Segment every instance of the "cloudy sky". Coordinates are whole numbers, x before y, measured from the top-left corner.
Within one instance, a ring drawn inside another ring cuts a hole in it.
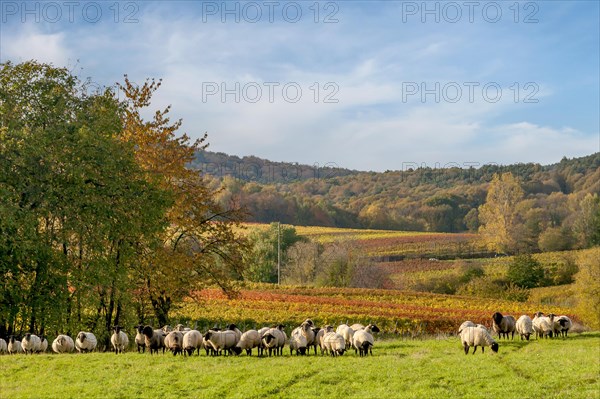
[[[254,155],[272,160],[324,165],[330,163],[360,170],[393,170],[416,164],[431,166],[526,162],[554,163],[563,158],[587,155],[600,150],[600,42],[600,7],[597,1],[480,2],[394,1],[224,1],[149,1],[43,2],[1,1],[0,61],[20,62],[31,59],[67,67],[84,79],[89,77],[100,86],[111,86],[126,74],[137,83],[148,77],[163,78],[163,85],[155,97],[154,107],[173,106],[173,116],[183,118],[183,130],[193,137],[208,132],[212,150],[241,156]]]

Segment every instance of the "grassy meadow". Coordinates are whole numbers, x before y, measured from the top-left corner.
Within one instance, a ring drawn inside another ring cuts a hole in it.
[[[441,339],[375,341],[374,356],[361,359],[352,352],[338,358],[315,356],[298,357],[289,355],[287,348],[283,357],[208,357],[204,355],[188,357],[128,353],[121,355],[103,353],[60,355],[0,356],[0,398],[147,398],[151,397],[236,398],[293,398],[312,397],[345,398],[553,398],[591,399],[600,397],[600,333],[571,334],[570,338],[538,341],[501,340],[499,354],[492,353],[488,348],[484,354],[465,355],[457,337]]]

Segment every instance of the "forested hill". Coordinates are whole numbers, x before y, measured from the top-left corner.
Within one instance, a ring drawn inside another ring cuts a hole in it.
[[[249,221],[262,222],[280,221],[289,224],[453,232],[478,229],[477,208],[485,202],[488,184],[495,174],[509,172],[518,177],[525,194],[524,217],[540,229],[569,223],[586,193],[600,193],[600,153],[573,159],[564,158],[558,163],[545,166],[532,163],[501,166],[487,165],[477,168],[437,168],[423,167],[401,171],[361,172],[340,168],[335,165],[304,165],[272,162],[255,157],[240,158],[220,153],[200,152],[193,166],[215,179],[214,184],[223,183],[226,189],[220,196],[224,202],[233,197],[246,206],[250,213]]]

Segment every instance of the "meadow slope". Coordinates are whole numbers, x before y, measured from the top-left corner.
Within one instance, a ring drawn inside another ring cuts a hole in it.
[[[519,340],[501,341],[499,354],[489,352],[464,355],[457,337],[440,340],[396,340],[376,342],[373,357],[361,358],[350,352],[339,358],[315,356],[303,357],[289,356],[287,349],[283,357],[263,358],[242,356],[236,357],[208,357],[204,355],[185,358],[167,355],[96,353],[81,355],[0,356],[0,398],[25,398],[147,398],[151,397],[236,398],[250,399],[323,397],[332,398],[380,398],[385,399],[422,398],[552,398],[593,399],[600,397],[600,333],[587,333],[563,339],[524,342]]]

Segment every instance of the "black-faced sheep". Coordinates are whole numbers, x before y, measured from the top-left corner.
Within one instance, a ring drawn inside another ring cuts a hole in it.
[[[162,347],[163,355],[165,351],[165,347],[164,340],[165,336],[163,330],[161,329],[154,330],[151,326],[145,326],[142,331],[145,338],[145,346],[149,349],[151,354],[157,353]]]
[[[168,333],[164,340],[164,344],[166,348],[172,352],[174,356],[183,352],[183,333],[175,330]]]
[[[16,354],[23,353],[23,349],[21,343],[21,341],[17,340],[14,336],[10,336],[9,339],[7,346],[7,350],[9,354]]]
[[[345,341],[342,335],[333,332],[328,332],[324,334],[323,341],[324,346],[326,352],[333,356],[339,356],[343,355],[346,349]]]
[[[302,333],[302,329],[299,327],[292,331],[289,342],[290,351],[290,355],[295,351],[297,355],[305,355],[307,348],[307,342],[306,338]]]
[[[111,337],[111,343],[115,352],[115,354],[122,353],[127,349],[129,342],[128,337],[124,331],[122,331],[122,326],[114,326],[114,332]]]
[[[271,328],[264,333],[262,337],[263,347],[268,350],[269,356],[271,356],[273,352],[277,355],[282,355],[283,351],[287,338],[282,325],[278,325],[280,326]]]
[[[94,351],[97,345],[97,340],[94,334],[90,332],[82,332],[84,331],[78,333],[75,343],[75,346],[79,353],[84,353]]]
[[[8,352],[7,342],[4,339],[0,338],[0,354],[7,354]]]
[[[40,338],[36,335],[30,333],[26,333],[21,342],[22,348],[25,354],[31,354],[39,352],[41,348],[41,342]]]
[[[516,322],[513,316],[508,315],[504,316],[499,312],[497,312],[492,315],[492,323],[493,331],[497,333],[500,338],[504,337],[508,339],[510,333],[512,339],[514,339],[515,327]]]
[[[56,339],[52,342],[52,350],[56,353],[60,354],[74,352],[75,346],[73,339],[67,335],[58,335]]]
[[[522,340],[524,339],[529,340],[531,335],[533,332],[533,325],[532,320],[528,315],[523,315],[519,317],[516,323],[516,331]]]
[[[253,348],[258,348],[259,356],[261,355],[261,336],[258,331],[254,330],[249,330],[244,332],[236,345],[232,350],[235,354],[239,355],[244,349],[247,355],[251,356]]]
[[[462,331],[460,335],[465,354],[468,354],[470,347],[474,347],[473,354],[474,354],[478,346],[481,346],[483,354],[485,346],[490,346],[493,352],[498,352],[499,347],[495,340],[492,337],[487,330],[477,327],[465,327]]]
[[[553,331],[554,335],[558,337],[558,336],[567,337],[569,329],[573,328],[572,327],[572,323],[571,319],[567,316],[563,315],[556,317],[555,315],[551,314],[548,316],[553,319]]]
[[[138,353],[144,353],[146,348],[145,341],[145,337],[143,333],[144,326],[139,324],[136,328],[136,332],[135,341],[137,348]]]
[[[236,334],[233,330],[217,331],[210,330],[205,334],[204,338],[214,349],[213,354],[219,354],[223,349],[225,353],[232,354],[232,348],[236,346],[237,340]]]
[[[553,318],[545,316],[542,312],[536,312],[532,321],[533,328],[536,333],[536,339],[548,337],[552,338],[553,334]]]
[[[200,354],[200,350],[202,346],[203,338],[200,332],[196,330],[187,331],[183,337],[183,347],[184,355],[186,354],[190,356],[193,354],[194,350],[196,350],[198,355]]]

